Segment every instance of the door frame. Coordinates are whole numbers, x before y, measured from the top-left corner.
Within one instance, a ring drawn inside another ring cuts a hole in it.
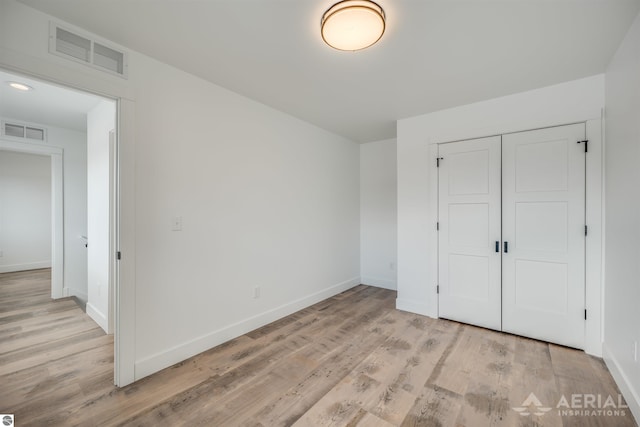
[[[119,387],[123,387],[134,382],[137,378],[135,371],[135,211],[135,104],[132,88],[123,81],[116,83],[109,81],[98,75],[89,75],[81,65],[76,68],[56,65],[49,60],[11,51],[0,46],[0,68],[8,72],[39,80],[51,84],[96,95],[116,102],[116,110],[117,178],[116,197],[118,201],[116,217],[118,251],[123,254],[116,264],[117,273],[113,278],[114,306],[112,311],[114,319],[114,384]]]
[[[56,299],[69,296],[69,289],[64,286],[64,224],[63,173],[64,153],[63,149],[59,147],[47,146],[27,141],[22,142],[18,142],[7,139],[0,138],[0,151],[6,151],[38,155],[46,156],[50,157],[51,167],[51,266],[52,273],[51,278],[51,298]]]
[[[585,123],[588,143],[588,151],[586,157],[586,175],[585,179],[586,197],[585,217],[588,233],[585,239],[585,307],[587,311],[587,317],[585,321],[585,330],[584,351],[589,354],[602,357],[602,334],[603,328],[602,321],[604,257],[603,248],[603,142],[603,115],[598,119],[588,120],[565,123],[554,123],[547,126],[528,129],[505,129],[503,133],[498,130],[491,133],[475,135],[462,139],[448,140],[444,139],[429,141],[428,154],[431,164],[435,166],[438,153],[438,144],[486,137],[580,123]],[[432,238],[428,243],[427,263],[429,267],[431,283],[437,284],[439,275],[438,244],[436,227],[434,223]],[[429,205],[430,216],[438,222],[438,171],[437,167],[431,167],[429,171],[430,187]],[[436,285],[429,289],[430,296],[435,302],[438,310],[438,295]]]

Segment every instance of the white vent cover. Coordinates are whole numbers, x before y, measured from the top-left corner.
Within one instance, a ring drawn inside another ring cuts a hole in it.
[[[15,123],[3,122],[2,125],[2,134],[8,137],[26,139],[42,141],[45,141],[46,134],[45,129],[32,126]]]
[[[50,28],[50,35],[49,52],[56,55],[78,62],[83,63],[97,69],[126,78],[127,76],[127,58],[126,53],[108,46],[104,43],[95,41],[91,36],[78,34],[62,27],[51,21]]]

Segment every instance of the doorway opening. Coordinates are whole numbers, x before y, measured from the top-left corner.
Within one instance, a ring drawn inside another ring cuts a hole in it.
[[[42,267],[48,262],[51,269],[51,299],[75,297],[88,316],[108,334],[115,333],[116,301],[114,297],[118,276],[115,257],[118,240],[117,112],[118,104],[115,100],[0,70],[0,118],[3,126],[0,132],[0,156],[8,157],[25,156],[44,156],[50,158],[50,249],[48,259],[43,260]],[[20,242],[20,233],[11,233],[11,240],[2,235],[3,230],[15,231],[16,223],[6,223],[6,216],[1,213],[0,240],[0,273],[28,270],[28,263],[17,262],[11,257]],[[14,132],[21,126],[25,129],[42,129],[40,134]],[[16,81],[28,89],[22,91],[8,84]]]

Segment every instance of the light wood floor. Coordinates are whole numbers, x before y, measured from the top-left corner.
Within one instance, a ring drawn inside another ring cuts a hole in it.
[[[560,417],[555,407],[562,394],[569,398],[572,393],[611,395],[617,399],[618,390],[602,361],[579,351],[444,320],[435,320],[395,310],[395,292],[364,286],[357,287],[206,352],[124,388],[116,389],[112,384],[113,342],[70,299],[51,301],[49,297],[49,270],[0,274],[0,413],[16,413],[16,426],[93,425],[178,426],[380,426],[637,426],[627,408],[625,416]],[[554,408],[541,416],[521,416],[511,408],[519,406],[532,391],[545,406]]]

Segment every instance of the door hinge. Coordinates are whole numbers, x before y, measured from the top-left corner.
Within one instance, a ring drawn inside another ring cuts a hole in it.
[[[437,157],[436,160],[436,166],[439,167],[440,165],[440,160],[443,160],[443,157]]]
[[[437,222],[436,225],[436,230],[439,231],[439,222]]]
[[[584,319],[587,320],[587,311],[585,308],[584,313]]]
[[[437,289],[437,294],[439,294],[439,286],[438,284],[436,288],[437,288],[436,291]]]
[[[119,251],[117,251],[116,255],[116,259],[119,260],[121,260],[121,252]]]
[[[582,141],[577,141],[578,144],[583,143],[584,143],[585,151],[586,154],[588,151],[588,141],[590,140],[580,140]]]
[[[586,224],[584,227],[584,233],[586,237],[588,234],[588,227]]]

